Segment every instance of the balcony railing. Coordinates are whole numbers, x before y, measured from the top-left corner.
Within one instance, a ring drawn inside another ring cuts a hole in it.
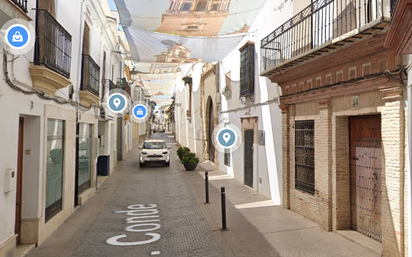
[[[22,10],[26,13],[28,12],[27,9],[27,4],[28,0],[10,0]]]
[[[384,7],[382,0],[352,0],[348,1],[336,0],[316,0],[296,15],[276,29],[261,41],[261,66],[262,72],[268,71],[290,60],[337,38],[349,32],[359,28],[371,22],[383,17]]]
[[[35,59],[34,61],[35,65],[43,65],[67,78],[70,78],[71,60],[71,56],[72,40],[71,36],[57,21],[47,10],[37,10],[36,33],[37,34],[35,48]]]
[[[106,98],[106,95],[109,91],[117,88],[116,85],[117,84],[114,84],[112,80],[108,79],[103,79],[103,85],[101,94],[102,102],[104,102],[108,99],[104,99]]]
[[[97,96],[99,96],[99,86],[100,68],[90,55],[83,55],[82,66],[82,77],[81,88],[82,90],[86,90],[92,93]]]

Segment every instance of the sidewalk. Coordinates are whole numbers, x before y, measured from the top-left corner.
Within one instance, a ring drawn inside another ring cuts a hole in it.
[[[185,177],[186,181],[190,186],[198,204],[209,225],[224,256],[229,257],[251,256],[256,257],[270,256],[283,257],[327,257],[354,256],[376,257],[380,256],[334,233],[323,230],[315,223],[295,213],[280,206],[274,206],[269,199],[259,194],[223,173],[218,171],[209,172],[210,196],[210,204],[205,204],[204,172],[187,172]],[[227,225],[228,231],[220,231],[221,225],[221,212],[220,187],[226,187]]]

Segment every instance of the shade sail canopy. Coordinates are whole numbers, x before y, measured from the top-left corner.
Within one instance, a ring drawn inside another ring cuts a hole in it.
[[[248,32],[249,28],[267,0],[114,0],[119,14],[120,24],[123,28],[130,48],[131,57],[135,62],[135,67],[141,83],[149,92],[156,102],[170,102],[170,97],[181,79],[185,69],[193,64],[219,61],[225,58],[240,42]]]
[[[128,39],[132,56],[136,61],[166,63],[189,63],[218,61],[223,59],[240,41],[248,31],[249,27],[259,12],[266,0],[137,0],[114,0],[119,13],[120,23],[123,27]]]

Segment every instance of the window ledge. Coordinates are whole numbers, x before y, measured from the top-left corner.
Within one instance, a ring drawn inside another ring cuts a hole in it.
[[[66,87],[72,84],[71,80],[66,78],[63,76],[43,66],[31,65],[29,69],[30,73],[33,83],[33,87],[49,94],[54,95],[56,91]]]

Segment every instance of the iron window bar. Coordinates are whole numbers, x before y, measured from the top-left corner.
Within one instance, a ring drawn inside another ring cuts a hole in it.
[[[17,6],[23,11],[26,13],[28,13],[27,6],[27,4],[28,0],[11,0],[11,2],[12,2]]]
[[[42,65],[60,74],[67,78],[70,78],[71,62],[72,38],[71,36],[55,18],[46,10],[38,9],[36,16],[36,31],[35,54],[34,65]]]
[[[83,53],[82,66],[82,75],[81,88],[82,90],[86,90],[90,92],[96,96],[99,96],[99,86],[100,68],[90,55],[84,54]]]
[[[252,43],[248,43],[239,50],[241,55],[240,64],[240,95],[241,97],[250,96],[254,94],[254,78],[255,80],[254,71],[255,64],[254,51],[254,44]]]
[[[340,0],[314,0],[312,3],[276,29],[267,36],[261,40],[261,62],[262,72],[267,71],[309,51],[335,39],[353,30],[358,29],[367,24],[378,19],[382,19],[384,9],[382,0],[350,0],[346,1]],[[390,0],[393,2],[399,0]]]
[[[307,120],[305,121],[296,121],[295,124],[295,188],[302,191],[306,192],[310,194],[314,194],[315,190],[315,166],[314,159],[315,155],[314,142],[314,120]]]

